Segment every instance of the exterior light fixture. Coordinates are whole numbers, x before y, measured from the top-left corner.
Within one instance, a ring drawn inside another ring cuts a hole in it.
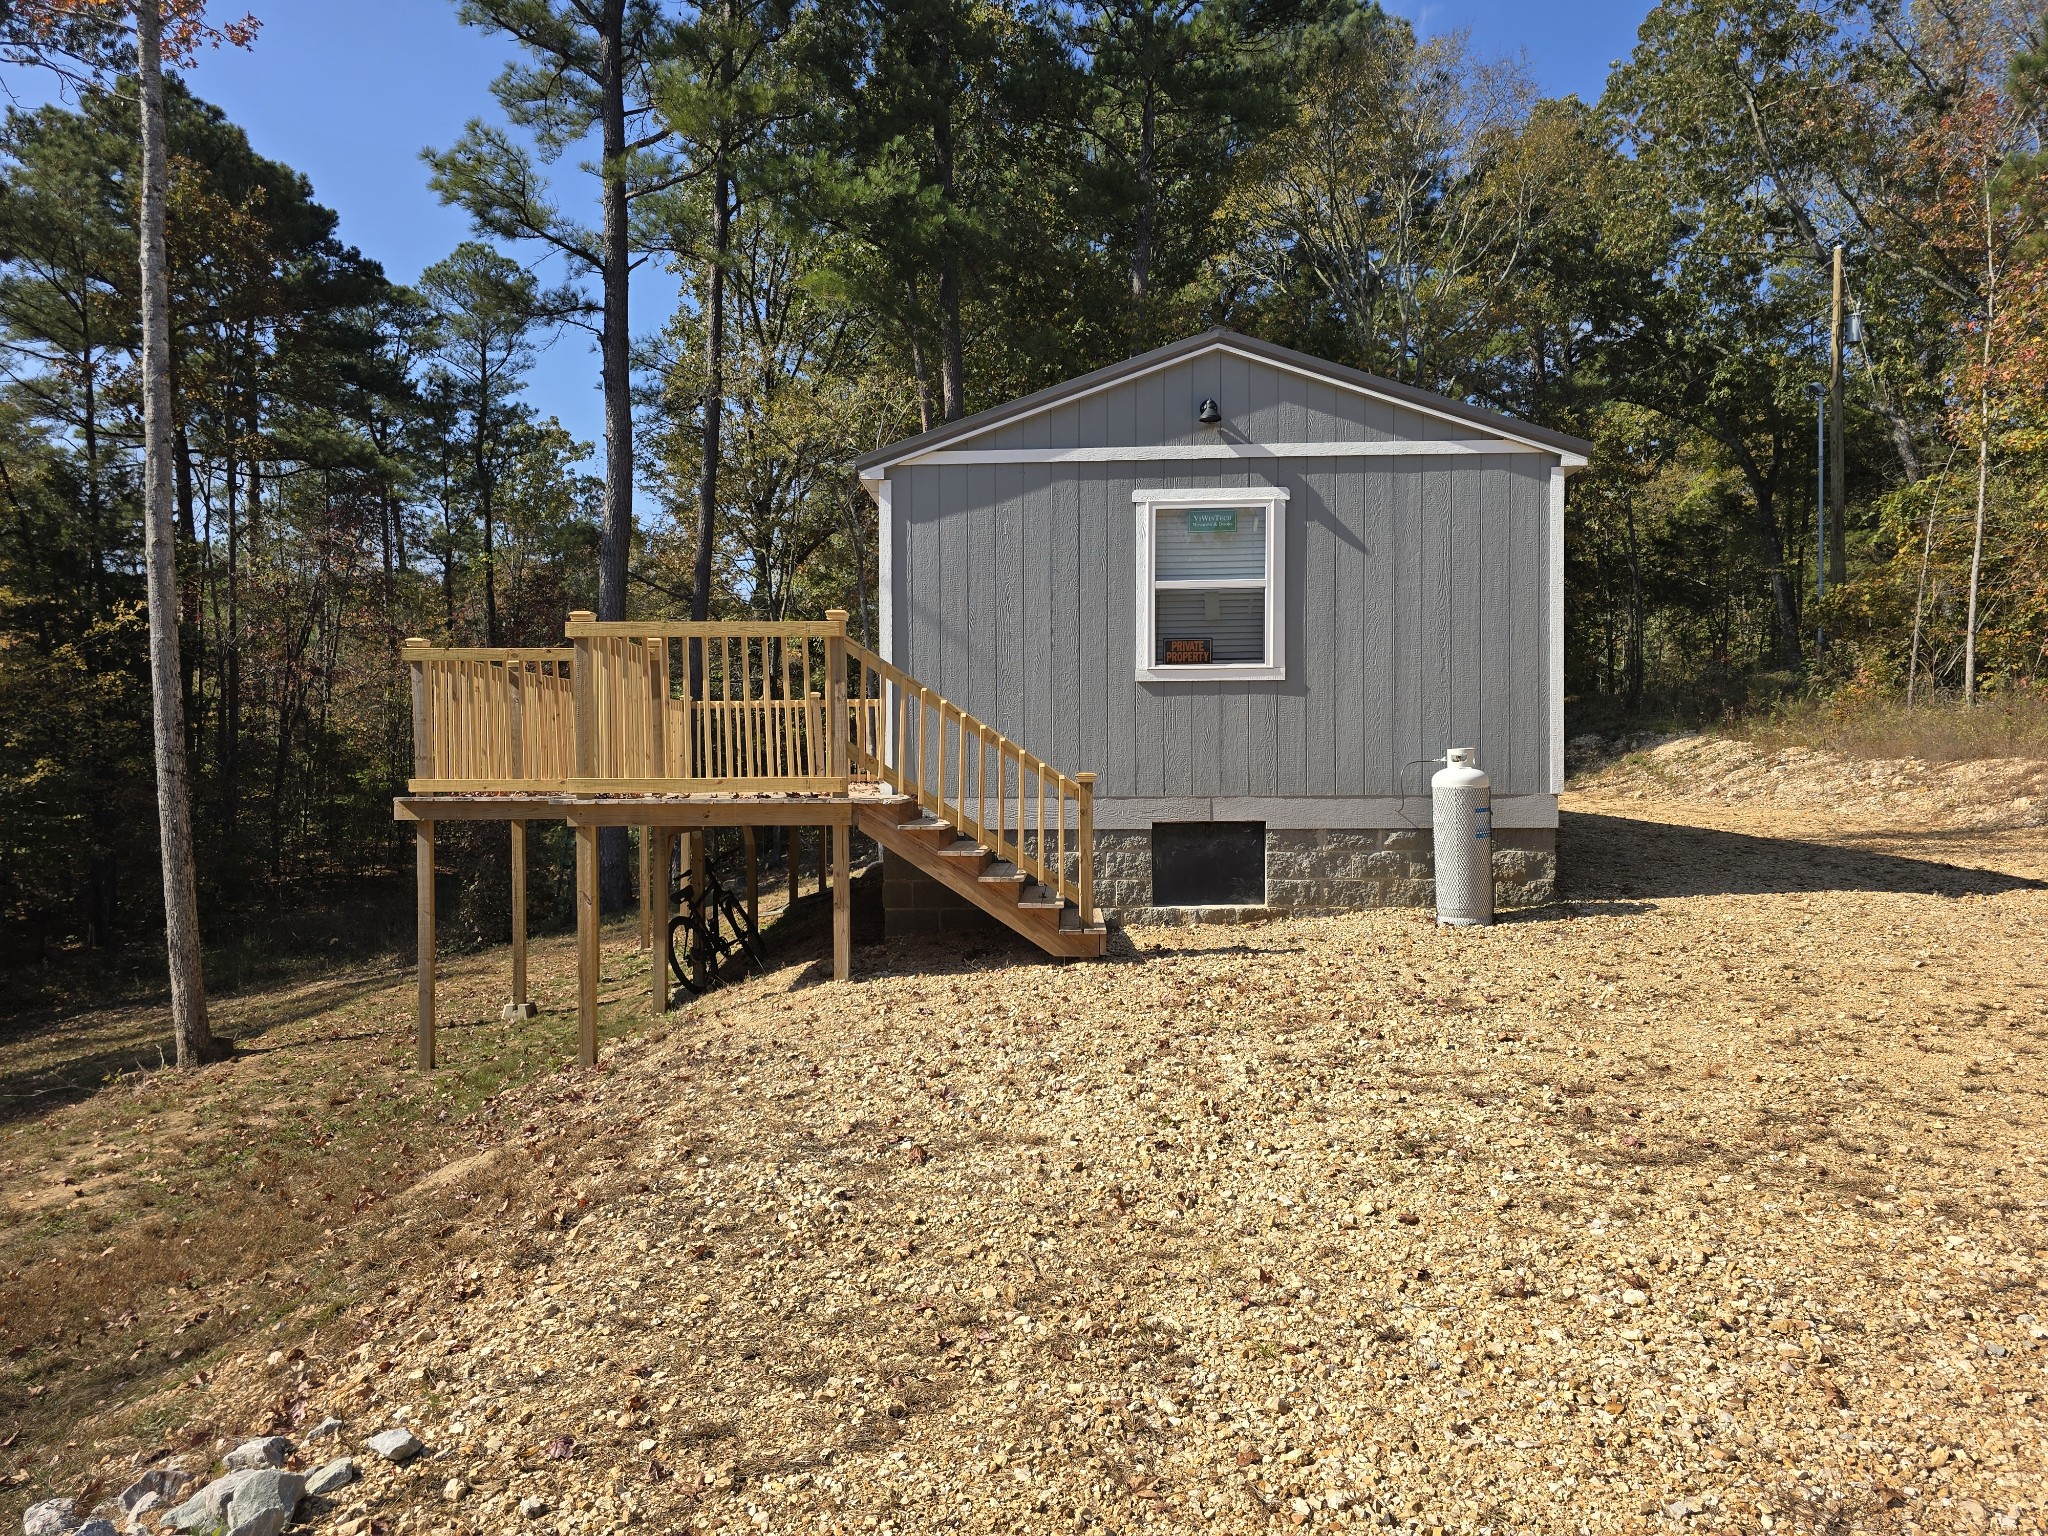
[[[1201,424],[1211,426],[1219,425],[1223,419],[1217,402],[1212,398],[1205,398],[1200,402],[1198,417]]]

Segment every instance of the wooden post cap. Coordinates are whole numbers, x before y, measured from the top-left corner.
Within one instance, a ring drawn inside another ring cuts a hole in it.
[[[1094,772],[1082,772],[1074,775],[1075,781],[1085,786],[1091,786],[1096,782],[1097,776]]]
[[[402,642],[402,647],[406,648],[425,647],[431,643],[427,638],[416,637],[406,637]]]
[[[571,610],[567,616],[570,622],[593,622],[597,619],[595,612],[587,610]]]

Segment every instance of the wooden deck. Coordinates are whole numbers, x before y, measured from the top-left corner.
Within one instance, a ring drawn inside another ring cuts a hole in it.
[[[855,826],[1055,956],[1100,956],[1107,934],[1093,901],[1093,774],[1065,775],[846,637],[846,613],[832,610],[821,624],[600,624],[588,613],[571,614],[563,648],[440,648],[408,639],[401,653],[411,676],[415,771],[393,814],[415,826],[419,914],[418,1066],[435,1064],[434,826],[441,821],[505,821],[512,827],[513,993],[507,1009],[532,1010],[525,993],[525,825],[557,820],[576,829],[580,1060],[595,1062],[598,976],[597,838],[601,827],[639,828],[642,946],[666,946],[669,869],[681,837],[695,890],[703,890],[705,828],[746,828],[749,891],[756,882],[753,828],[817,826],[834,893],[834,979],[850,976],[850,841]],[[659,1012],[670,1006],[667,969],[656,955],[649,1003]]]

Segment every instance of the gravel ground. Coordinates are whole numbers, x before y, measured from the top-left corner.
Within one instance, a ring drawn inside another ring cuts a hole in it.
[[[211,1421],[220,1444],[333,1413],[344,1450],[401,1423],[429,1448],[300,1513],[341,1532],[1026,1532],[1349,1527],[1505,1532],[2048,1530],[2048,1228],[2042,1150],[2048,853],[2038,832],[1930,823],[1913,809],[1860,822],[1763,797],[1647,799],[1641,782],[1599,782],[1568,800],[1562,852],[1569,902],[1483,931],[1442,931],[1408,910],[1235,929],[1133,929],[1105,963],[1050,965],[1007,947],[864,946],[845,988],[794,962],[678,1016],[666,1036],[621,1043],[595,1073],[564,1072],[496,1103],[497,1145],[429,1177],[483,1193],[386,1288],[209,1376],[151,1413]]]

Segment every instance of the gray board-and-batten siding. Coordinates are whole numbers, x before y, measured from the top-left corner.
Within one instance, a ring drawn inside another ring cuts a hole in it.
[[[1561,474],[1585,462],[1580,441],[1227,332],[1209,332],[862,458],[859,469],[882,505],[884,649],[908,673],[1061,769],[1096,771],[1097,826],[1142,828],[1157,820],[1246,820],[1299,828],[1426,826],[1429,776],[1449,745],[1475,745],[1494,782],[1497,825],[1553,826],[1561,765]],[[1242,487],[1285,489],[1284,681],[1141,681],[1137,676],[1138,560],[1134,490]],[[1219,402],[1220,428],[1196,420],[1203,398]]]
[[[892,659],[905,670],[1051,763],[1097,772],[1098,825],[1144,825],[1155,819],[1263,820],[1279,826],[1391,826],[1415,820],[1414,809],[1342,802],[1419,798],[1448,745],[1476,745],[1500,798],[1550,794],[1551,710],[1546,589],[1551,460],[1535,454],[1294,461],[1196,473],[1179,464],[902,465],[891,472]],[[1283,591],[1287,678],[1272,682],[1142,682],[1136,679],[1136,489],[1259,485],[1290,491]],[[1191,801],[1330,801],[1321,806],[1126,804]]]

